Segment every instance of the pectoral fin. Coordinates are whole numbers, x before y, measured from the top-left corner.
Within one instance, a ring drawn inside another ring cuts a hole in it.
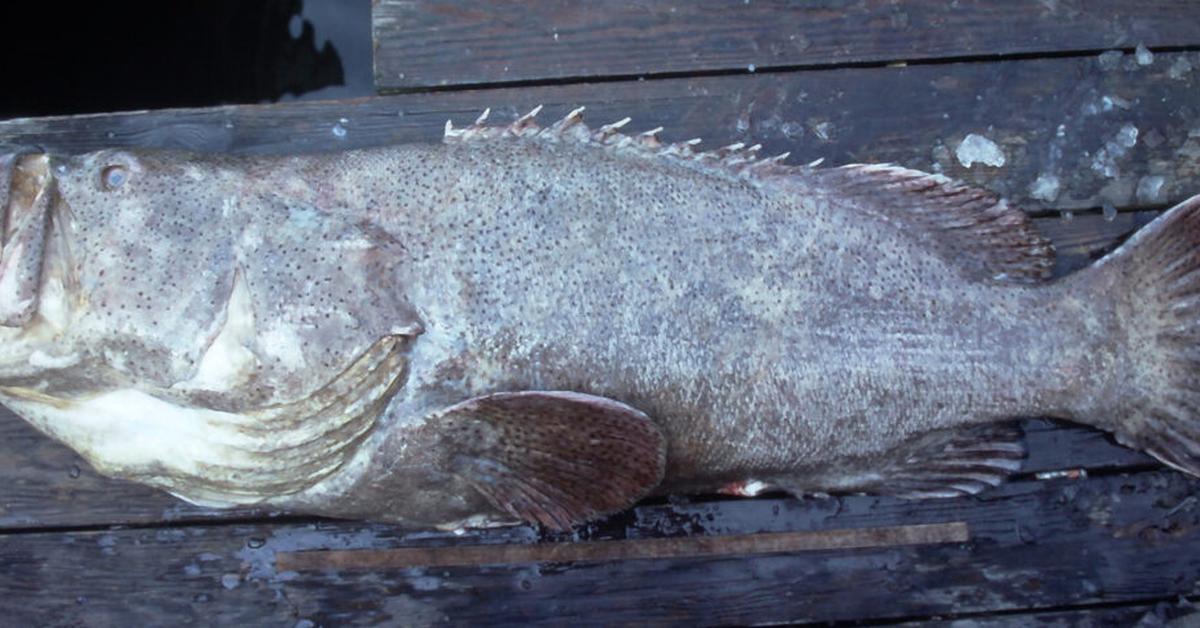
[[[430,419],[441,437],[450,471],[464,479],[499,509],[519,518],[563,530],[591,519],[629,507],[661,482],[665,465],[665,439],[657,426],[644,413],[617,401],[579,393],[532,391],[496,394],[472,399],[448,408]]]

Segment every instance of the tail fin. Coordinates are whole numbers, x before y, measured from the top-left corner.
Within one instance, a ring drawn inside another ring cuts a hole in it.
[[[1121,415],[1111,417],[1111,427],[1120,443],[1142,450],[1172,467],[1200,477],[1200,194],[1168,210],[1095,265],[1095,275],[1120,295],[1128,372],[1120,386],[1113,410]]]

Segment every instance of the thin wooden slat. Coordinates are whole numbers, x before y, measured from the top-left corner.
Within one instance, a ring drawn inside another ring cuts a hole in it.
[[[694,72],[762,70],[775,67],[903,61],[1040,53],[1059,53],[1145,46],[1200,46],[1200,6],[1185,0],[1150,0],[1132,5],[1121,0],[962,0],[952,3],[931,0],[798,2],[782,0],[672,2],[668,0],[640,1],[505,0],[483,3],[464,0],[376,0],[373,10],[376,88],[382,91],[540,80]]]
[[[793,164],[823,158],[831,165],[853,162],[890,162],[925,170],[936,170],[994,190],[1027,209],[1082,209],[1110,203],[1119,208],[1158,206],[1200,192],[1200,109],[1195,98],[1200,69],[1173,79],[1171,68],[1182,59],[1200,68],[1200,53],[1157,54],[1153,65],[1105,70],[1094,58],[1070,58],[701,78],[405,95],[354,100],[0,121],[0,142],[75,152],[118,146],[150,146],[250,153],[317,151],[417,141],[437,141],[448,117],[461,125],[470,123],[486,107],[493,107],[493,121],[509,120],[541,103],[547,106],[542,116],[548,122],[581,104],[588,107],[585,117],[596,125],[631,115],[633,132],[663,125],[665,139],[704,138],[702,146],[715,147],[735,142],[763,143],[765,154],[791,151]],[[1004,166],[964,165],[958,150],[971,133],[987,139],[1004,155]],[[1137,189],[1145,176],[1163,176],[1157,196],[1138,198]],[[1044,184],[1037,199],[1030,193],[1039,178],[1057,177],[1059,192],[1053,197]]]
[[[315,550],[279,553],[276,557],[276,568],[281,571],[348,570],[372,570],[426,567],[477,567],[506,564],[598,562],[620,560],[672,559],[725,556],[743,556],[828,550],[878,548],[920,544],[965,543],[970,539],[968,525],[963,522],[815,531],[604,541],[564,542],[528,545],[466,545],[438,548],[411,548],[344,550]]]
[[[501,625],[669,623],[693,625],[886,620],[944,615],[1147,602],[1190,593],[1200,575],[1198,485],[1175,474],[1145,473],[1072,482],[1024,483],[1002,487],[988,498],[916,502],[860,497],[800,502],[748,500],[709,504],[669,504],[642,511],[625,538],[826,530],[859,526],[866,520],[877,526],[963,521],[971,527],[970,542],[782,554],[509,566],[357,570],[283,571],[275,567],[279,554],[307,550],[453,546],[464,543],[528,543],[535,540],[518,528],[454,534],[404,531],[394,527],[353,523],[265,526],[234,525],[0,536],[0,612],[10,625],[155,625],[183,623],[292,626],[303,619],[318,625],[455,623]]]

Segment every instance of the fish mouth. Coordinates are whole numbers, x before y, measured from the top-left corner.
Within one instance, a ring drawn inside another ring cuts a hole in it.
[[[19,327],[29,322],[37,308],[37,297],[41,274],[52,180],[49,154],[34,152],[19,152],[0,155],[0,206],[3,210],[3,237],[0,243],[0,326]]]

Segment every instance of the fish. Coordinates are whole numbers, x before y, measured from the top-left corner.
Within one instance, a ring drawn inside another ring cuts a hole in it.
[[[212,507],[265,506],[303,513],[443,528],[531,523],[561,531],[626,509],[648,496],[678,493],[868,493],[917,499],[973,496],[1020,470],[1025,450],[1019,419],[1050,416],[1096,428],[1180,471],[1200,476],[1200,195],[1169,209],[1089,268],[1053,280],[1054,250],[1023,211],[990,192],[942,176],[888,164],[796,165],[741,143],[711,150],[660,139],[661,129],[628,134],[628,119],[590,128],[579,109],[543,127],[533,111],[508,124],[447,125],[442,142],[309,154],[254,156],[116,149],[66,156],[33,149],[0,155],[0,402],[47,435],[71,447],[101,474],[154,486],[189,502]]]

